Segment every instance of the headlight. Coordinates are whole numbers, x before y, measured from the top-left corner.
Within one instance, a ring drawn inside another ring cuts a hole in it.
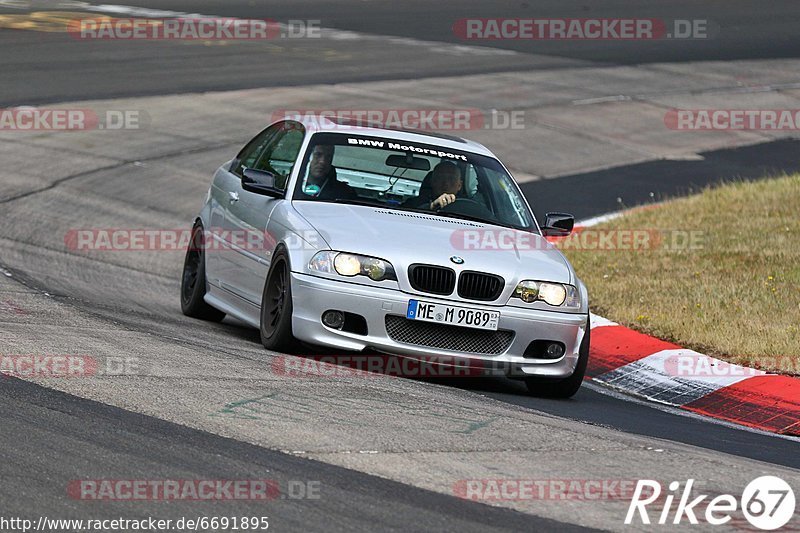
[[[334,267],[337,273],[344,276],[349,276],[347,277],[358,275],[361,271],[361,262],[357,256],[349,254],[341,253],[334,258]]]
[[[538,283],[534,281],[521,281],[514,291],[513,296],[521,299],[526,302],[531,303],[538,299],[539,291]]]
[[[566,290],[563,285],[560,285],[548,283],[540,283],[539,298],[547,303],[548,305],[559,306],[564,303],[566,296]]]
[[[580,309],[580,300],[577,288],[571,285],[536,281],[525,280],[520,282],[512,295],[528,303],[532,303],[536,301],[543,301],[552,306],[573,309]]]
[[[392,264],[381,259],[336,251],[320,251],[312,258],[308,266],[310,270],[327,273],[336,273],[343,276],[349,277],[364,275],[375,281],[392,280],[397,280]]]

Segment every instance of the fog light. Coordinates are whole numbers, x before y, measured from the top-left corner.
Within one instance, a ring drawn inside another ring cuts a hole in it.
[[[563,345],[559,343],[550,343],[547,347],[546,351],[546,355],[550,358],[557,359],[564,355],[565,349]]]
[[[322,316],[322,321],[324,325],[330,328],[335,329],[342,329],[344,322],[344,314],[340,311],[326,311]]]

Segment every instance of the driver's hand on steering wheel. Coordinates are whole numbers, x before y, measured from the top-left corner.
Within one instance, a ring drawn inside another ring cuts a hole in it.
[[[440,209],[456,201],[456,195],[449,193],[445,193],[441,195],[430,204],[430,209]]]

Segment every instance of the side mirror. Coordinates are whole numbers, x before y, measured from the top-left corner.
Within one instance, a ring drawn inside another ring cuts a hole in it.
[[[574,225],[574,216],[569,214],[552,212],[554,213],[547,213],[545,219],[545,224],[541,227],[543,236],[567,236],[572,232]]]
[[[243,172],[242,183],[242,188],[247,191],[277,198],[285,196],[283,191],[275,187],[275,175],[267,171],[245,168]]]

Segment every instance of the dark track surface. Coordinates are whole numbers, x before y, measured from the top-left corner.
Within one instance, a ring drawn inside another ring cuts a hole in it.
[[[588,529],[419,489],[334,466],[265,449],[61,393],[12,378],[0,379],[0,417],[3,421],[0,444],[3,484],[0,490],[3,516],[37,520],[39,516],[68,519],[152,518],[177,520],[183,517],[270,517],[270,530],[288,531],[423,530],[452,531],[520,531],[532,528],[539,530],[584,531]],[[67,497],[68,482],[83,479],[194,480],[241,480],[266,479],[276,482],[282,495],[267,501],[228,500],[212,502],[141,501],[119,502],[81,500]],[[318,499],[294,499],[299,481],[319,488]]]
[[[620,399],[618,395],[603,394],[584,385],[571,400],[556,400],[530,397],[526,395],[524,385],[506,380],[484,380],[480,383],[460,383],[452,385],[483,393],[492,398],[556,416],[601,426],[614,428],[625,432],[689,444],[730,454],[794,468],[800,468],[800,457],[797,453],[798,442],[709,422],[705,417],[688,417],[684,414],[677,414],[675,410],[661,410],[648,403]]]
[[[788,139],[744,147],[702,153],[703,160],[682,161],[660,160],[521,184],[521,188],[533,206],[537,219],[542,220],[547,211],[564,211],[575,215],[577,220],[585,219],[626,208],[699,192],[705,187],[728,181],[760,179],[764,177],[800,171],[800,161],[797,157],[800,147],[800,141]],[[566,195],[563,191],[574,191],[578,193]]]
[[[566,58],[625,64],[671,61],[720,60],[795,57],[800,53],[800,44],[794,22],[800,14],[800,5],[790,0],[771,1],[768,9],[759,9],[760,3],[747,0],[697,2],[691,1],[625,0],[597,3],[581,1],[545,0],[502,1],[460,0],[436,3],[420,0],[397,2],[388,1],[368,2],[353,0],[332,3],[324,0],[301,0],[289,4],[275,0],[194,1],[188,0],[167,0],[158,3],[159,8],[230,16],[271,18],[281,21],[297,17],[300,12],[304,17],[322,20],[323,26],[361,32],[455,43],[472,43],[530,53],[562,56]],[[697,41],[636,43],[605,41],[579,43],[563,41],[465,41],[453,35],[452,26],[456,20],[466,18],[506,18],[650,18],[668,20],[705,19],[719,27],[718,33],[698,45]],[[127,5],[153,6],[150,0],[134,0],[123,3]],[[370,16],[364,16],[365,4]]]
[[[117,3],[190,13],[247,18],[318,21],[322,27],[460,45],[473,45],[519,52],[511,56],[458,55],[431,53],[428,47],[399,46],[382,40],[277,39],[264,43],[230,43],[225,46],[207,46],[201,43],[171,42],[90,42],[77,40],[64,33],[0,30],[0,48],[15,52],[0,56],[0,69],[4,73],[0,101],[2,106],[73,100],[337,82],[397,79],[515,70],[551,69],[569,66],[798,57],[800,50],[795,21],[800,17],[800,3],[785,0],[772,2],[767,6],[748,0],[719,1],[699,3],[685,0],[668,2],[623,0],[602,3],[566,2],[560,0],[485,2],[473,0],[434,3],[418,0],[405,2],[348,0],[333,2],[322,0],[283,2],[272,0],[246,1],[132,0]],[[467,41],[456,38],[451,27],[456,20],[468,18],[609,18],[706,19],[720,28],[715,36],[700,40],[618,41],[535,41],[501,40]],[[59,8],[57,0],[33,1],[28,9],[11,9],[0,5],[0,14],[10,15],[65,9],[80,13],[80,9]]]

